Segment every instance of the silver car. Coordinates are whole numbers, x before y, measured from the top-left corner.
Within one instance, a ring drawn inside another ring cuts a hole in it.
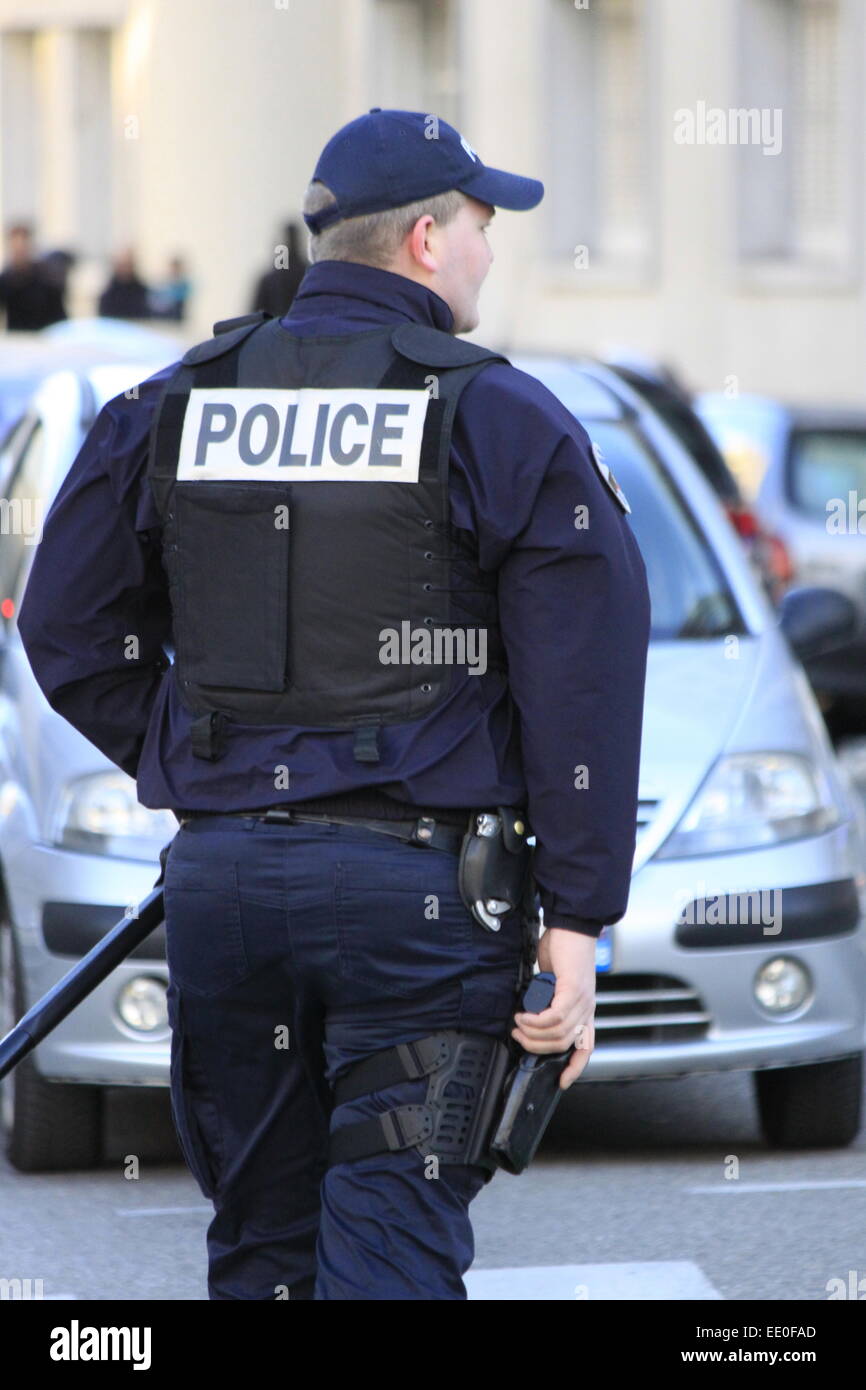
[[[835,756],[819,708],[787,638],[808,650],[848,637],[856,617],[849,601],[820,589],[791,591],[783,602],[782,627],[752,575],[736,535],[704,477],[659,417],[606,368],[548,358],[511,358],[515,365],[539,378],[582,422],[629,499],[634,530],[647,566],[653,613],[642,745],[639,830],[628,911],[609,932],[608,961],[599,973],[595,1050],[583,1075],[589,1081],[746,1069],[754,1072],[759,1113],[767,1142],[781,1147],[847,1144],[858,1133],[861,1115],[864,1006],[866,1002],[866,842],[862,802]]]
[[[0,932],[5,1031],[154,886],[159,850],[177,831],[174,815],[141,808],[134,783],[51,709],[35,682],[14,621],[46,512],[100,406],[157,369],[141,364],[58,372],[46,378],[0,456],[4,520],[0,549],[0,889],[6,930]],[[167,979],[163,929],[159,929],[3,1082],[3,1114],[10,1160],[21,1170],[85,1167],[101,1157],[103,1087],[107,1085],[167,1085],[170,1031],[165,1006]]]
[[[540,378],[583,423],[632,504],[631,520],[646,560],[653,606],[642,760],[638,842],[628,914],[599,940],[596,1048],[582,1080],[659,1077],[743,1067],[756,1073],[761,1118],[769,1144],[846,1144],[859,1129],[866,964],[864,960],[864,811],[834,758],[809,687],[751,573],[738,539],[698,469],[657,416],[608,370],[592,365],[537,358],[514,362]],[[0,854],[13,969],[6,968],[8,1011],[19,1016],[155,881],[159,847],[175,833],[174,818],[138,807],[134,784],[50,710],[36,687],[15,629],[8,617],[0,685]],[[163,935],[158,930],[14,1072],[10,1154],[18,1168],[83,1166],[99,1156],[100,1087],[110,1085],[167,1085],[169,1056]],[[16,466],[27,487],[53,495],[80,442],[83,392],[98,404],[145,374],[113,370],[54,378],[41,389],[32,418],[42,420],[42,443],[25,442]],[[818,629],[808,595],[793,596],[787,619],[800,635]],[[26,576],[27,548],[20,544],[18,565],[0,573],[4,593],[14,602]]]
[[[796,584],[825,585],[848,595],[857,608],[860,622],[851,640],[834,651],[809,662],[807,672],[826,705],[849,710],[861,718],[866,710],[866,410],[786,405],[759,397],[746,396],[730,400],[720,393],[710,393],[698,398],[697,409],[728,459],[752,470],[755,508],[763,523],[783,539],[792,563]]]

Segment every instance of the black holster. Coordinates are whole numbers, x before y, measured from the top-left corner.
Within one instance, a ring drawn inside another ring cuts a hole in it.
[[[517,908],[529,916],[534,916],[534,888],[531,875],[532,847],[526,842],[531,834],[525,814],[518,808],[501,806],[495,810],[474,813],[462,844],[458,870],[458,881],[462,900],[477,922],[487,930],[499,931],[503,916]]]
[[[574,1048],[559,1054],[523,1054],[517,1066],[506,1078],[501,1109],[490,1143],[490,1156],[497,1165],[513,1175],[521,1174],[532,1160],[563,1093],[559,1085],[560,1078]]]

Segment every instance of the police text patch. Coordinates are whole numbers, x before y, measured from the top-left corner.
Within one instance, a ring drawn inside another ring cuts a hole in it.
[[[324,389],[194,388],[190,393],[184,420],[177,472],[177,480],[226,481],[257,479],[268,481],[418,481],[421,443],[429,395],[426,391],[399,389]]]

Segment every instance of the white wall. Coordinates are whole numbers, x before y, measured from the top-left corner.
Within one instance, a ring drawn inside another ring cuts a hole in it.
[[[296,216],[320,148],[340,125],[372,106],[396,100],[385,90],[396,59],[376,60],[386,13],[410,24],[393,0],[124,0],[0,0],[0,183],[3,220],[34,211],[54,238],[78,236],[94,253],[132,241],[147,276],[159,275],[175,250],[188,256],[196,290],[193,331],[204,336],[214,319],[246,311],[254,278],[269,263],[284,219]],[[497,346],[576,350],[626,346],[671,361],[699,388],[719,387],[733,373],[743,389],[825,401],[862,401],[866,376],[866,310],[860,249],[866,169],[861,93],[866,73],[866,17],[861,0],[838,0],[846,19],[843,138],[849,143],[844,183],[851,206],[852,256],[836,273],[812,274],[800,267],[750,270],[737,257],[737,150],[675,143],[674,112],[700,103],[736,107],[741,83],[736,27],[748,0],[641,0],[646,62],[646,249],[635,259],[579,269],[551,253],[546,204],[525,214],[499,210],[489,237],[496,257],[481,297],[482,323],[473,337]],[[544,39],[550,5],[567,0],[453,0],[461,83],[454,100],[463,133],[488,164],[548,180],[556,175],[554,148],[568,146],[568,134],[550,117]],[[85,82],[91,93],[99,59],[85,41],[72,43],[70,27],[112,28],[110,90],[90,100],[90,125],[76,121]],[[418,77],[417,109],[425,109],[430,85],[443,79],[438,70]],[[44,26],[34,70],[22,34]],[[596,142],[600,133],[591,127],[574,133],[575,141]],[[92,121],[94,102],[105,110],[101,136]],[[8,112],[16,115],[16,134],[9,136]],[[572,5],[575,26],[588,18]],[[40,169],[28,174],[32,149]]]

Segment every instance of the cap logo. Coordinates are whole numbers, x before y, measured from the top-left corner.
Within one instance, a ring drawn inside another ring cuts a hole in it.
[[[460,136],[460,143],[466,152],[472,159],[472,160],[477,162],[478,157],[475,151],[463,136]]]

